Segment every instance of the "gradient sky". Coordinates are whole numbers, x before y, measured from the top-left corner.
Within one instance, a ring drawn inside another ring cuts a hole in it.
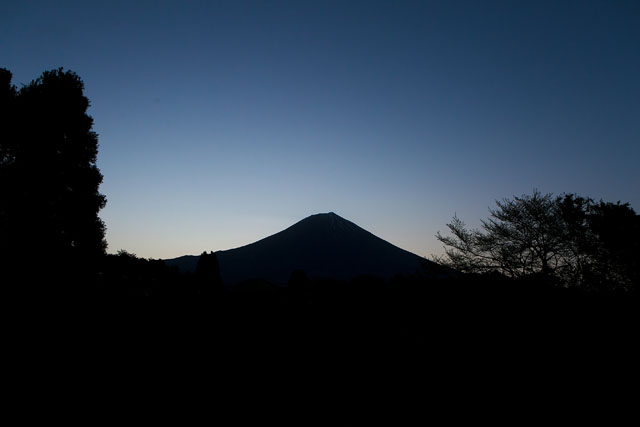
[[[105,178],[100,189],[109,202],[100,215],[106,223],[109,252],[125,249],[142,257],[166,258],[240,246],[274,233],[313,213],[333,211],[394,244],[423,256],[442,252],[434,233],[444,230],[454,213],[474,227],[496,200],[532,192],[573,193],[607,201],[629,202],[637,212],[640,204],[640,1],[627,1],[344,1],[243,2],[239,1],[3,1],[0,5],[0,66],[13,71],[15,85],[26,84],[46,70],[61,67],[75,71],[84,81],[100,143],[98,165]]]

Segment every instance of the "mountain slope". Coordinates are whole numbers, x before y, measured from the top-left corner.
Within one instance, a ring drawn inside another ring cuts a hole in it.
[[[222,278],[227,285],[250,279],[263,279],[276,283],[286,283],[292,272],[296,270],[303,270],[310,277],[348,280],[360,275],[372,275],[388,278],[398,274],[422,273],[435,276],[447,275],[448,270],[436,264],[395,246],[365,230],[353,223],[331,212],[308,217],[280,232],[251,244],[234,249],[217,252]],[[189,256],[164,261],[171,265],[177,265],[185,271],[194,271],[198,256]]]

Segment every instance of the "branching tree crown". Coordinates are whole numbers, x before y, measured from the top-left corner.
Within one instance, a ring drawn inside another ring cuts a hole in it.
[[[439,262],[464,272],[475,273],[499,272],[515,279],[535,274],[552,278],[566,286],[577,286],[633,289],[637,285],[639,226],[638,215],[626,204],[597,202],[571,194],[555,197],[551,194],[542,194],[536,190],[531,194],[495,202],[498,207],[489,210],[489,218],[481,221],[481,230],[475,229],[469,230],[456,215],[447,226],[451,234],[446,236],[438,232],[435,237],[445,245],[445,256],[434,258]]]

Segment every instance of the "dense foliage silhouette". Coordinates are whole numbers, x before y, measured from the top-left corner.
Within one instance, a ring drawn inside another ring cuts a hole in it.
[[[61,69],[44,72],[40,77],[19,89],[11,84],[11,73],[3,68],[0,72],[1,95],[0,104],[2,137],[0,144],[0,256],[6,264],[5,273],[16,280],[27,280],[43,288],[53,287],[55,282],[67,283],[81,282],[97,272],[100,259],[105,253],[105,226],[97,213],[105,206],[106,198],[97,190],[103,178],[96,165],[98,138],[92,130],[93,120],[87,113],[90,101],[83,95],[84,85],[79,76],[72,72]],[[38,253],[37,261],[30,254]]]

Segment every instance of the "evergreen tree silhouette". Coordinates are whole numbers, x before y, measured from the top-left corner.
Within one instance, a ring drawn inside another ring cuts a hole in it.
[[[90,101],[83,95],[84,85],[79,76],[72,72],[60,69],[44,72],[39,78],[17,90],[11,84],[11,72],[0,70],[2,126],[3,137],[0,143],[0,237],[2,254],[14,278],[31,276],[42,287],[61,279],[83,281],[96,271],[100,258],[105,254],[106,244],[104,237],[105,227],[97,213],[106,205],[106,197],[97,191],[103,177],[96,165],[98,149],[98,136],[92,131],[93,119],[86,113]],[[27,255],[35,252],[41,255],[34,261]]]
[[[589,252],[593,261],[587,268],[593,286],[599,288],[631,291],[637,293],[640,282],[640,216],[626,203],[606,203],[601,201],[591,207],[587,216],[590,234]]]

